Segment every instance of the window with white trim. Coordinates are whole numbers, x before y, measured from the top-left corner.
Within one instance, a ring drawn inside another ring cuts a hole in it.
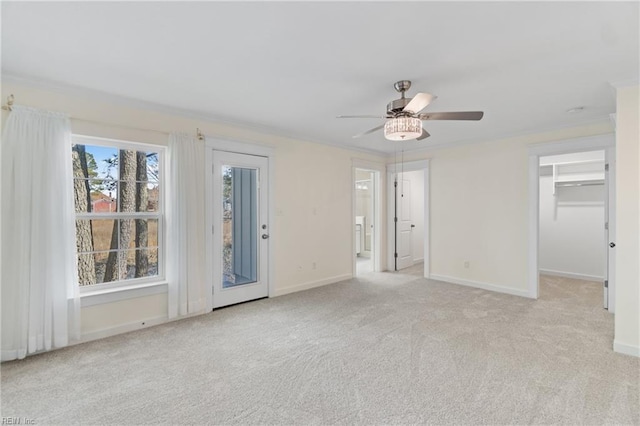
[[[164,151],[162,147],[136,143],[74,136],[72,150],[74,185],[78,277],[81,290],[94,290],[163,280],[164,275],[163,254],[163,231],[164,213],[163,198],[164,180],[163,171]]]

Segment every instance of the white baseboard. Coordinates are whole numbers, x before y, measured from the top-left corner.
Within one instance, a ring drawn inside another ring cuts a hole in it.
[[[631,345],[624,344],[614,340],[613,349],[616,352],[627,355],[638,357],[640,357],[640,347]]]
[[[166,315],[154,318],[132,322],[112,327],[105,328],[82,334],[80,341],[74,343],[83,343],[95,340],[113,336],[157,325],[168,322],[170,321]],[[185,318],[183,316],[175,319],[176,320]]]
[[[353,278],[352,274],[345,274],[331,277],[320,280],[305,283],[286,288],[280,289],[276,289],[273,297],[281,296],[287,294],[314,288],[335,283]]]
[[[469,280],[453,277],[435,274],[430,274],[430,279],[455,284],[487,290],[501,293],[530,298],[530,296],[527,290],[516,289],[492,284]]]
[[[420,263],[424,261],[424,258],[417,258],[413,259],[414,264]]]
[[[562,277],[581,280],[600,282],[600,283],[604,281],[604,277],[600,276],[596,276],[576,273],[561,271],[541,269],[540,268],[539,273],[541,274]]]

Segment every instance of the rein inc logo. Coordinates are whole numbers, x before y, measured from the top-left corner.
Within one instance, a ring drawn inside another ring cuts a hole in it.
[[[28,418],[24,417],[1,417],[0,425],[36,425],[36,423],[35,419]]]

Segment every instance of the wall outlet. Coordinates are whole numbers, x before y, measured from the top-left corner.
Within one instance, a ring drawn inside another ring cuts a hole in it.
[[[470,269],[470,263],[469,261],[465,261],[464,263],[464,267],[468,269],[469,267]]]

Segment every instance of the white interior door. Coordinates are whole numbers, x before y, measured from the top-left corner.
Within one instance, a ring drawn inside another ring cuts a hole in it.
[[[267,216],[268,208],[268,159],[264,157],[220,151],[213,151],[213,272],[213,308],[244,302],[268,296],[268,243],[269,233]]]
[[[397,269],[400,270],[409,267],[413,265],[412,232],[414,226],[411,221],[411,181],[404,179],[398,180],[397,201],[398,213],[397,232]]]

